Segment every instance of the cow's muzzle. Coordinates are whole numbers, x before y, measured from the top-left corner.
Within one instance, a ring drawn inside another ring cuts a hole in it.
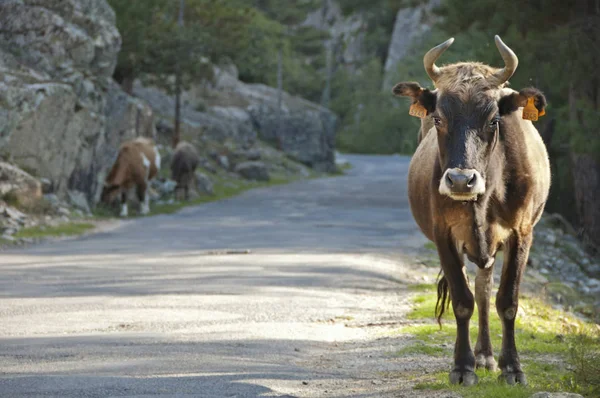
[[[441,179],[439,187],[440,194],[448,196],[454,200],[463,201],[472,201],[477,200],[477,197],[485,192],[485,181],[479,172],[473,169],[465,169],[453,168],[446,170]]]

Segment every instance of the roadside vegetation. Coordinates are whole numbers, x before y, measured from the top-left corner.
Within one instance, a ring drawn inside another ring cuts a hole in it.
[[[516,327],[516,339],[523,367],[529,382],[529,386],[510,386],[497,382],[498,373],[485,370],[478,370],[479,384],[468,388],[450,385],[448,381],[448,374],[452,362],[454,342],[456,333],[454,320],[451,309],[444,315],[442,328],[434,320],[434,310],[437,296],[434,285],[417,285],[412,289],[416,292],[413,309],[407,317],[415,322],[400,329],[396,333],[412,336],[412,342],[394,354],[405,357],[412,356],[417,361],[424,356],[443,357],[448,362],[445,368],[435,369],[427,374],[415,374],[413,380],[415,390],[442,390],[455,391],[465,398],[476,397],[528,397],[539,391],[557,391],[578,393],[588,397],[597,397],[600,393],[600,326],[590,321],[578,318],[570,313],[554,308],[540,298],[532,296],[521,297]],[[500,350],[502,330],[500,321],[493,310],[495,305],[492,297],[490,322],[491,336],[496,358]],[[476,343],[478,315],[476,310],[471,320],[471,343]]]
[[[33,227],[24,228],[18,231],[14,236],[14,238],[36,239],[52,237],[57,237],[76,236],[92,230],[96,226],[92,223],[88,222],[70,222],[54,226],[44,225],[40,225]]]

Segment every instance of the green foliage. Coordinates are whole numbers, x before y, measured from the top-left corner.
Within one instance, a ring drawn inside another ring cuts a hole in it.
[[[402,110],[396,100],[388,93],[381,91],[382,81],[382,68],[378,59],[374,59],[354,75],[342,69],[337,72],[333,80],[331,108],[340,116],[342,126],[337,136],[337,143],[340,149],[351,152],[366,153],[411,153],[416,146],[416,138],[420,124],[418,120],[409,116],[407,112]]]

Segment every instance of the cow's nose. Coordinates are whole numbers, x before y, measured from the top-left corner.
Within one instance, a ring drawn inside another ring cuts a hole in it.
[[[467,170],[459,169],[448,170],[446,174],[447,183],[449,188],[452,193],[473,193],[474,188],[477,184],[477,175],[476,171],[471,169]]]

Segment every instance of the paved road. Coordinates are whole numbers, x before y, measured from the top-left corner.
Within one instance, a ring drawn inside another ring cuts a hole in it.
[[[387,371],[401,372],[415,366],[389,356],[403,341],[389,333],[408,309],[409,297],[403,286],[424,277],[410,256],[424,244],[410,215],[405,190],[408,161],[407,157],[346,156],[354,166],[347,176],[307,181],[248,192],[235,198],[186,209],[177,214],[151,217],[121,223],[117,228],[75,240],[63,241],[0,254],[0,397],[280,397],[366,397],[391,396],[402,389],[402,382],[393,379],[377,380]]]

